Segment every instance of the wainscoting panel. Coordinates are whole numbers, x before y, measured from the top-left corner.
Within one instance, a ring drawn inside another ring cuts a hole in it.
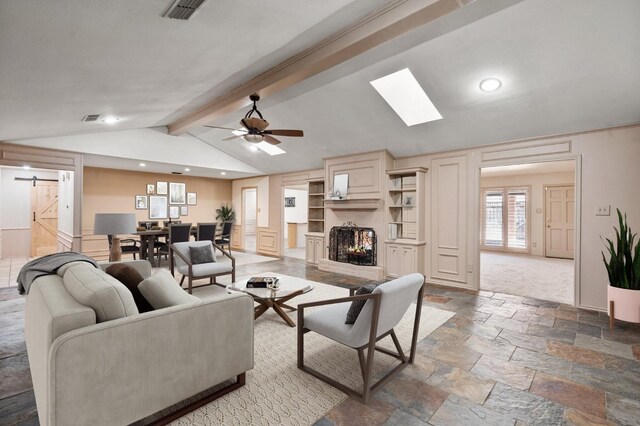
[[[57,252],[62,252],[71,251],[73,247],[74,239],[73,235],[65,232],[58,229],[57,238]]]
[[[242,249],[243,247],[243,243],[242,226],[240,225],[236,225],[234,224],[232,228],[231,235],[231,244],[232,248],[237,249]]]
[[[258,253],[262,253],[270,255],[279,255],[278,244],[277,232],[262,228],[257,228],[257,236],[258,240],[257,245],[257,249]]]
[[[31,247],[31,232],[30,228],[17,228],[13,229],[3,229],[0,231],[2,234],[2,258],[26,258],[30,257]]]
[[[466,222],[465,217],[467,213],[466,205],[467,193],[467,156],[448,158],[432,160],[432,177],[431,234],[433,239],[430,277],[437,280],[452,281],[466,283]]]

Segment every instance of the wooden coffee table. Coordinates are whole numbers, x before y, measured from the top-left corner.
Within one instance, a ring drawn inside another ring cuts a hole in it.
[[[255,307],[254,320],[258,318],[270,308],[273,308],[276,313],[291,327],[295,327],[295,323],[290,319],[284,310],[295,311],[298,309],[286,304],[286,302],[297,296],[308,292],[314,289],[313,284],[297,284],[289,282],[285,279],[280,279],[280,285],[278,290],[273,290],[266,288],[246,288],[246,281],[234,283],[226,287],[227,292],[231,293],[236,292],[243,292],[248,294],[260,305]]]

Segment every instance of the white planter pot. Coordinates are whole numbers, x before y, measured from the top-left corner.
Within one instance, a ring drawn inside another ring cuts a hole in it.
[[[635,323],[640,323],[640,290],[631,290],[608,286],[608,300],[614,302],[614,318],[620,320]],[[610,303],[608,307],[610,315]]]

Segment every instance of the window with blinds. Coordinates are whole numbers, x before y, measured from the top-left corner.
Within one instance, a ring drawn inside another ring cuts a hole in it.
[[[483,245],[487,248],[520,251],[528,249],[528,212],[529,192],[528,188],[519,188],[508,187],[487,189],[483,191]]]

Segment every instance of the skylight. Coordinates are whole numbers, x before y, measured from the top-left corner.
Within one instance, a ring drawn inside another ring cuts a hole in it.
[[[400,117],[404,121],[407,126],[411,126],[441,119],[443,118],[408,68],[406,68],[370,82],[377,91]]]
[[[255,144],[258,148],[269,154],[273,156],[278,155],[285,154],[286,152],[277,146],[264,141],[259,143]]]

